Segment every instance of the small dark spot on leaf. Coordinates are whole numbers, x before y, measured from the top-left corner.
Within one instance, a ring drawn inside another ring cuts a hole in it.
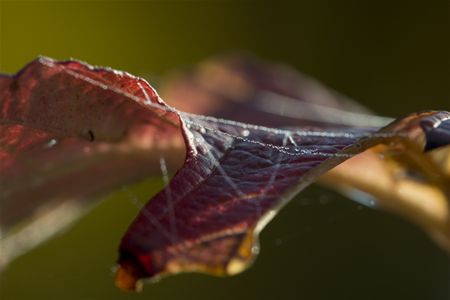
[[[88,132],[91,143],[92,142],[96,139],[95,138],[94,134],[92,130],[89,130]]]
[[[18,88],[19,87],[17,81],[15,80],[14,79],[10,85],[10,88],[11,92],[15,92]]]

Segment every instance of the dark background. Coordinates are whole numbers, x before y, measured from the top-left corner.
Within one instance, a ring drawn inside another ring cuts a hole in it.
[[[300,1],[294,5],[282,2],[174,1],[170,2],[42,1],[2,1],[0,5],[0,72],[13,73],[40,54],[60,59],[72,57],[94,64],[108,66],[151,78],[163,75],[171,69],[192,64],[211,55],[231,50],[247,50],[265,59],[285,62],[319,79],[335,89],[359,101],[380,114],[395,117],[411,112],[426,109],[450,109],[450,1]],[[284,209],[262,234],[262,251],[254,266],[248,271],[235,277],[223,279],[193,274],[176,276],[152,285],[146,285],[142,294],[121,293],[113,285],[113,267],[120,238],[137,211],[127,195],[120,192],[113,194],[90,214],[64,234],[15,261],[6,272],[0,275],[0,299],[312,299],[450,299],[450,258],[414,226],[394,216],[364,208],[332,192],[313,185]],[[161,179],[150,179],[133,188],[144,201],[161,187]]]

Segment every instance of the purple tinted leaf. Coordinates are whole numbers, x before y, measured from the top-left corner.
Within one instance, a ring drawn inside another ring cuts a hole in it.
[[[188,154],[185,163],[166,188],[154,197],[144,208],[130,227],[121,244],[117,284],[124,289],[137,289],[138,279],[174,273],[194,271],[220,275],[230,275],[240,272],[249,266],[258,252],[258,234],[268,221],[296,194],[326,171],[356,154],[378,143],[402,144],[403,140],[420,146],[419,122],[448,117],[448,113],[426,113],[399,120],[384,131],[373,129],[342,129],[338,131],[304,130],[281,130],[180,113],[183,120]]]

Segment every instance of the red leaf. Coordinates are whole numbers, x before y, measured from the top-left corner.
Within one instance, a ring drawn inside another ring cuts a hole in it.
[[[449,118],[449,113],[422,113],[399,121],[381,132],[375,133],[373,129],[348,129],[336,131],[280,130],[197,116],[181,115],[186,126],[188,153],[185,163],[168,186],[148,203],[130,227],[121,244],[117,284],[124,289],[137,289],[136,280],[147,277],[189,271],[204,272],[217,275],[231,275],[242,271],[251,263],[258,251],[257,235],[282,206],[301,190],[323,173],[348,158],[378,143],[403,143],[402,139],[409,139],[407,143],[421,143],[420,137],[416,136],[420,121]]]
[[[147,276],[153,276],[160,273],[183,271],[202,271],[220,274],[240,272],[257,251],[256,239],[255,235],[283,204],[323,172],[351,156],[350,149],[342,151],[346,147],[353,146],[352,153],[360,146],[355,145],[363,135],[367,135],[374,130],[352,130],[333,132],[279,130],[194,116],[182,115],[182,119],[186,126],[188,153],[184,166],[178,172],[169,185],[149,202],[130,228],[121,245],[121,265],[137,262],[145,268],[141,271]]]
[[[1,190],[0,228],[3,234],[0,267],[14,257],[27,250],[58,231],[84,212],[98,200],[99,196],[120,186],[159,171],[159,159],[162,153],[178,168],[182,162],[183,145],[178,115],[168,109],[153,89],[143,80],[123,72],[93,67],[75,61],[57,62],[47,58],[40,58],[27,65],[17,76],[0,76],[0,149],[1,165],[0,180]]]
[[[448,113],[426,113],[414,115],[396,123],[379,133],[374,133],[376,129],[359,128],[339,129],[342,125],[383,124],[388,119],[367,114],[365,109],[328,91],[315,81],[282,68],[269,68],[259,63],[232,59],[202,64],[194,73],[178,74],[163,88],[165,96],[181,109],[260,124],[281,125],[319,125],[336,129],[327,129],[280,130],[228,121],[182,114],[182,118],[189,126],[188,155],[184,166],[173,179],[169,186],[152,199],[131,226],[120,247],[121,254],[117,282],[124,289],[136,289],[136,279],[189,271],[197,271],[220,275],[227,275],[239,272],[249,265],[258,251],[257,238],[259,232],[264,226],[289,199],[321,174],[346,159],[378,143],[388,143],[393,150],[397,145],[413,143],[423,148],[420,124],[427,123],[435,125],[449,117]],[[273,109],[265,110],[269,101],[290,105],[284,116],[273,114]],[[359,139],[365,136],[364,142]]]
[[[431,137],[428,149],[442,145],[442,131],[447,135],[446,122],[450,114],[430,112],[412,115],[397,121],[385,128],[344,128],[323,130],[307,127],[292,129],[276,129],[181,112],[166,105],[146,82],[122,72],[90,67],[78,62],[56,62],[42,57],[13,77],[0,77],[0,117],[2,168],[1,176],[2,190],[1,227],[9,230],[21,220],[32,217],[44,204],[53,208],[68,202],[81,207],[101,193],[145,175],[159,165],[161,152],[179,159],[179,143],[182,136],[187,149],[184,163],[168,186],[158,194],[142,209],[121,242],[117,284],[124,289],[136,289],[138,281],[142,278],[187,271],[199,271],[219,275],[235,274],[248,266],[258,252],[257,235],[265,225],[293,196],[323,173],[341,162],[370,147],[382,143],[393,149],[412,146],[423,151],[427,137]]]
[[[371,114],[367,109],[331,90],[314,80],[293,70],[287,66],[268,64],[249,57],[233,56],[224,56],[208,60],[182,73],[178,72],[165,80],[162,88],[163,96],[171,100],[171,104],[198,113],[206,114],[221,118],[231,118],[235,120],[246,120],[255,124],[272,127],[287,126],[320,126],[322,130],[347,126],[385,125],[393,120]],[[418,129],[415,133],[425,133],[426,145],[424,153],[421,148],[406,144],[400,147],[385,146],[379,145],[338,166],[320,178],[319,182],[335,189],[353,199],[370,207],[389,211],[402,216],[417,224],[424,230],[442,247],[450,252],[450,147],[446,147],[449,143],[449,120],[442,115],[420,123],[422,130]]]

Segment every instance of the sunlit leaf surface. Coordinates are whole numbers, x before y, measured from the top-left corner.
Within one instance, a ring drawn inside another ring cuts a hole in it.
[[[352,164],[378,175],[366,162],[379,161],[390,166],[387,172],[398,174],[385,185],[373,185],[374,191],[364,189],[363,184],[352,182],[358,173],[348,166],[344,171],[334,170],[328,181],[348,191],[353,188],[386,199],[380,191],[393,195],[387,203],[404,214],[417,219],[436,237],[445,244],[449,237],[448,196],[448,122],[450,114],[446,112],[424,112],[401,118],[384,127],[389,120],[371,115],[357,104],[327,91],[314,81],[282,69],[261,74],[258,65],[236,65],[248,77],[229,76],[226,66],[211,70],[199,81],[202,89],[196,89],[195,82],[186,84],[176,107],[192,107],[197,114],[191,114],[167,105],[145,81],[125,73],[102,68],[95,68],[76,61],[56,62],[44,57],[31,63],[15,76],[0,76],[1,139],[2,173],[1,210],[2,246],[1,263],[5,264],[16,255],[30,248],[57,231],[93,204],[98,196],[122,185],[158,172],[167,180],[167,163],[178,167],[185,156],[183,164],[167,186],[144,206],[122,239],[116,282],[121,288],[136,290],[140,279],[181,272],[195,271],[221,275],[237,274],[249,266],[258,252],[258,233],[293,196],[324,173],[347,159]],[[247,117],[251,124],[204,116],[221,112],[235,113],[238,121]],[[296,114],[291,116],[275,114],[272,107],[277,101],[289,107],[287,111]],[[414,198],[406,195],[420,189],[424,190],[412,212],[404,213]],[[353,157],[369,148],[376,159],[370,160]],[[292,108],[305,107],[306,116],[301,116]],[[406,186],[399,189],[397,183],[399,176]],[[348,181],[343,182],[345,172],[352,174]],[[430,205],[424,205],[422,199],[431,199]],[[262,118],[267,126],[256,125]],[[406,205],[394,204],[404,198]],[[228,99],[236,100],[230,109]]]
[[[385,126],[392,120],[374,115],[362,106],[313,80],[284,65],[268,64],[250,57],[234,56],[223,56],[207,60],[188,70],[175,72],[165,80],[162,89],[163,96],[171,101],[172,105],[194,112],[206,114],[217,117],[250,122],[254,124],[273,127],[312,126],[325,130],[332,128],[354,126]],[[322,176],[318,181],[338,190],[353,199],[367,206],[388,210],[408,218],[425,230],[445,249],[450,250],[449,191],[450,156],[449,137],[450,121],[445,114],[440,114],[438,118],[417,123],[416,136],[425,132],[425,151],[411,144],[401,146],[394,148],[384,145],[374,147],[340,165]]]

